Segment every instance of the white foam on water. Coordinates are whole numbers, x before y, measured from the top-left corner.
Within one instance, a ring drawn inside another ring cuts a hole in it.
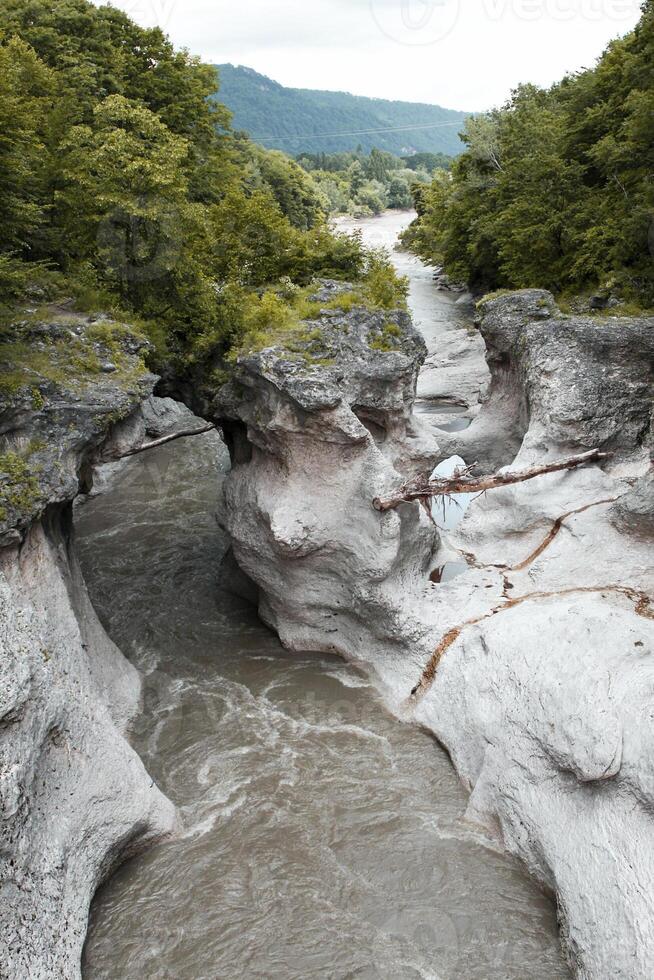
[[[133,655],[133,659],[137,662],[140,673],[147,677],[155,672],[159,667],[161,660],[161,654],[156,648],[136,642],[132,644]]]
[[[346,670],[333,670],[325,669],[324,674],[327,676],[336,680],[344,687],[354,689],[372,688],[373,686],[370,681],[358,674],[351,673]]]
[[[254,747],[246,745],[230,750],[223,751],[203,763],[197,773],[196,778],[199,785],[206,786],[212,783],[210,776],[211,771],[230,759],[239,759],[252,753]]]
[[[467,821],[447,822],[447,824],[435,817],[424,814],[418,814],[418,818],[425,830],[436,833],[437,837],[442,840],[451,840],[466,843],[472,843],[501,856],[506,857],[506,852],[499,842],[485,832],[481,826]]]
[[[185,831],[180,835],[180,840],[186,840],[203,837],[212,832],[218,823],[229,819],[239,810],[244,806],[247,801],[247,796],[244,793],[233,800],[225,801],[225,805],[218,805],[197,822],[187,827]]]

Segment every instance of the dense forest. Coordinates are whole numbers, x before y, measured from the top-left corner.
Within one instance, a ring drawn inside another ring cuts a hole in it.
[[[413,207],[413,184],[428,184],[434,171],[439,168],[448,170],[453,160],[444,154],[422,153],[400,158],[376,148],[366,155],[360,147],[356,152],[330,154],[323,152],[315,154],[305,153],[299,155],[296,160],[312,177],[323,198],[325,207],[331,214],[348,213],[356,217],[362,217],[379,214],[387,209],[408,209]]]
[[[456,159],[426,152],[399,157],[379,149],[335,153],[304,151],[297,162],[280,151],[266,149],[233,128],[229,111],[218,100],[216,71],[183,51],[176,51],[160,30],[140,28],[118,10],[81,0],[4,0],[0,12],[0,306],[5,322],[19,304],[32,308],[55,298],[73,297],[79,308],[103,308],[136,320],[156,343],[160,360],[224,356],[252,337],[305,314],[308,284],[318,275],[365,281],[369,302],[394,302],[403,291],[383,256],[366,252],[357,240],[332,234],[325,221],[328,212],[377,213],[387,207],[409,207],[413,193],[419,216],[407,237],[420,255],[480,290],[538,285],[560,292],[602,288],[645,303],[654,303],[654,0],[646,0],[638,29],[610,46],[595,68],[567,78],[547,91],[524,85],[504,108],[467,120],[464,131],[465,152]]]
[[[451,276],[467,281],[478,291],[531,286],[545,287],[562,294],[599,289],[606,297],[615,292],[635,304],[654,305],[654,0],[645,0],[639,25],[633,32],[611,44],[594,68],[569,76],[546,91],[528,84],[517,89],[504,107],[467,121],[463,137],[467,150],[454,162],[451,174],[438,172],[430,187],[417,186],[415,198],[419,217],[406,238],[424,259],[443,265]]]
[[[288,154],[355,151],[359,144],[365,154],[376,148],[401,156],[415,152],[457,154],[463,150],[458,134],[466,116],[465,112],[445,109],[440,106],[362,97],[346,93],[287,88],[249,68],[226,64],[219,66],[221,85],[220,99],[234,113],[234,128],[247,131],[253,139],[269,137],[283,137],[277,141],[266,139],[265,145],[283,150]],[[379,130],[397,130],[393,132],[379,132]]]
[[[286,155],[261,148],[230,129],[230,113],[214,98],[218,83],[215,69],[174,48],[159,29],[143,29],[111,6],[96,7],[85,0],[4,0],[0,10],[0,300],[6,329],[17,303],[33,307],[55,298],[72,297],[80,308],[103,309],[139,322],[157,346],[160,360],[174,358],[183,362],[233,350],[259,330],[295,320],[303,289],[316,275],[366,280],[369,301],[403,291],[383,257],[365,252],[356,239],[332,235],[325,222],[324,198],[308,173]]]

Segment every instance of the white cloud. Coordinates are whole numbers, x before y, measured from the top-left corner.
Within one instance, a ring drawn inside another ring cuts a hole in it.
[[[481,109],[503,102],[513,87],[522,81],[549,84],[569,72],[594,63],[608,41],[632,28],[638,20],[641,0],[279,0],[145,0],[113,0],[115,4],[145,25],[160,24],[175,41],[212,62],[231,62],[247,65],[289,86],[345,90],[364,95],[438,103],[452,108]]]

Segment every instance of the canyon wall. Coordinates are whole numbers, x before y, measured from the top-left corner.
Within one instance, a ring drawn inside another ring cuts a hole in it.
[[[260,613],[291,649],[334,651],[366,667],[377,680],[392,711],[429,727],[445,745],[471,794],[469,816],[497,844],[519,856],[538,879],[557,894],[565,949],[576,975],[595,979],[649,977],[654,948],[652,833],[654,731],[649,705],[654,689],[652,590],[651,414],[654,324],[648,320],[564,318],[547,292],[529,291],[488,301],[481,322],[492,378],[488,399],[468,431],[439,440],[471,461],[510,463],[530,464],[597,447],[614,453],[607,465],[551,475],[478,498],[456,532],[438,533],[417,503],[379,514],[371,501],[441,459],[434,434],[411,415],[416,376],[426,353],[408,321],[400,319],[394,349],[378,350],[379,324],[364,310],[333,319],[322,337],[328,356],[320,365],[275,348],[243,358],[212,410],[228,432],[234,466],[225,486],[224,518],[239,565],[260,589]],[[468,572],[443,585],[430,581],[430,571],[455,557],[468,564]]]
[[[146,428],[140,409],[157,380],[142,367],[140,342],[107,320],[99,332],[97,321],[68,315],[33,327],[27,379],[31,382],[3,392],[0,419],[0,834],[0,943],[4,951],[0,974],[11,980],[47,980],[78,977],[89,906],[96,888],[121,860],[171,833],[175,822],[174,806],[159,792],[125,737],[130,722],[140,708],[140,676],[106,635],[92,608],[75,556],[71,503],[80,490],[89,490],[95,459],[143,439]],[[69,371],[72,349],[80,348],[80,357]],[[107,330],[116,334],[107,348]],[[39,372],[40,352],[46,369]]]
[[[429,727],[446,747],[471,794],[468,817],[486,833],[489,845],[507,848],[557,897],[566,952],[577,975],[594,979],[648,977],[654,952],[652,817],[654,785],[651,703],[654,686],[652,431],[653,323],[648,320],[564,318],[547,292],[527,291],[484,303],[480,324],[493,380],[467,431],[442,433],[412,411],[425,345],[404,311],[330,310],[315,323],[306,350],[269,349],[240,358],[231,381],[203,411],[222,425],[234,465],[225,485],[222,519],[231,535],[235,560],[258,589],[261,614],[290,649],[336,652],[370,671],[395,714]],[[68,315],[33,329],[29,381],[4,394],[0,422],[0,672],[0,805],[2,809],[0,936],[8,952],[3,968],[11,978],[76,977],[92,893],[119,860],[172,832],[176,817],[124,737],[141,701],[138,675],[107,637],[89,602],[74,554],[72,500],[92,488],[94,467],[174,425],[149,398],[156,380],[143,367],[141,342],[122,326]],[[380,514],[371,502],[454,451],[485,466],[513,462],[526,466],[596,447],[613,453],[606,464],[543,477],[480,497],[454,532],[436,528],[442,513],[412,504]],[[433,572],[454,559],[468,570],[450,581]],[[70,370],[70,341],[79,352]]]

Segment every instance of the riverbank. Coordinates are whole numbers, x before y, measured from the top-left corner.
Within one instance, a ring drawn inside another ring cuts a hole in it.
[[[154,783],[125,735],[141,708],[141,677],[101,627],[87,592],[74,549],[72,502],[82,488],[89,486],[93,464],[102,448],[109,452],[129,435],[138,444],[146,432],[140,416],[156,381],[142,363],[144,340],[121,323],[51,310],[46,321],[32,318],[23,323],[13,374],[3,371],[0,399],[0,717],[0,942],[3,948],[1,974],[15,980],[49,980],[77,976],[91,898],[101,881],[124,859],[172,834],[176,811]]]

